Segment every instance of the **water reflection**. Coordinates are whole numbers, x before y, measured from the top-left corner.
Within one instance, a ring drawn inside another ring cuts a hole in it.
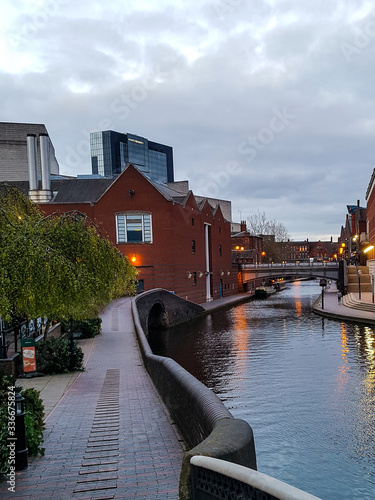
[[[337,390],[342,390],[345,384],[349,379],[349,374],[347,373],[350,368],[348,358],[349,351],[348,342],[347,332],[345,323],[341,323],[341,355],[344,362],[344,365],[338,367],[339,372],[338,381],[338,386]]]
[[[264,301],[253,301],[224,312],[219,312],[188,325],[167,331],[153,339],[153,351],[172,357],[205,384],[216,392],[235,416],[247,420],[254,429],[259,470],[278,478],[327,500],[346,499],[370,500],[374,499],[375,461],[375,337],[373,328],[323,319],[311,312],[311,306],[321,289],[314,281],[294,285]]]

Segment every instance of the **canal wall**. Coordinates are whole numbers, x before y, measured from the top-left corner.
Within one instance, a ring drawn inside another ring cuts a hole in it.
[[[180,484],[180,500],[188,500],[192,498],[191,485],[190,458],[196,455],[203,455],[225,460],[256,470],[256,458],[254,440],[252,429],[246,421],[234,418],[221,401],[214,393],[173,360],[169,358],[153,354],[147,340],[143,325],[148,325],[149,321],[146,316],[147,309],[146,304],[152,304],[151,300],[145,300],[142,294],[136,298],[132,300],[132,310],[134,323],[144,364],[147,370],[188,448],[184,455],[181,467]],[[178,308],[181,315],[187,317],[192,311],[188,302],[186,305],[188,313],[183,311],[181,299],[170,294],[178,300]],[[138,303],[141,311],[141,316],[138,310]]]

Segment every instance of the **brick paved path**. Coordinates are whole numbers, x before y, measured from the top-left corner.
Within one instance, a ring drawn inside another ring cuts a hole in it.
[[[102,333],[96,339],[85,370],[77,379],[49,416],[45,433],[46,454],[31,461],[27,470],[16,474],[16,493],[8,492],[6,483],[0,483],[0,498],[25,499],[81,500],[86,499],[178,499],[178,481],[183,452],[181,444],[143,367],[136,342],[130,308],[130,299],[121,299],[112,303],[102,314],[103,323]]]

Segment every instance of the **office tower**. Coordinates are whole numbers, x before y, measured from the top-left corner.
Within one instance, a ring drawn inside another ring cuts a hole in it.
[[[90,134],[91,161],[92,163],[92,174],[97,174],[107,177],[114,177],[120,174],[129,163],[133,164],[136,168],[152,180],[158,182],[165,183],[174,181],[173,156],[173,151],[172,147],[153,142],[143,137],[131,134],[126,134],[110,130],[106,131],[94,132]]]

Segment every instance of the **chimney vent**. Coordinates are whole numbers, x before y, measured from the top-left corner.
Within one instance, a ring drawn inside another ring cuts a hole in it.
[[[28,162],[29,184],[29,191],[33,191],[37,189],[37,157],[36,138],[36,134],[27,134],[27,150]]]

